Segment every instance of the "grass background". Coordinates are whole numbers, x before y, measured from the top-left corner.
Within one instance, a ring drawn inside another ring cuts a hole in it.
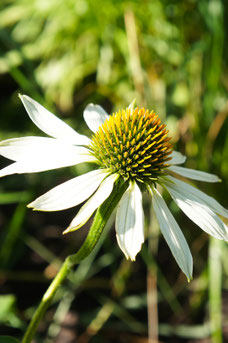
[[[110,113],[129,104],[133,98],[137,98],[137,104],[155,110],[168,126],[175,148],[188,156],[186,167],[203,170],[217,174],[224,181],[219,184],[197,184],[200,188],[228,207],[227,191],[228,181],[228,96],[227,35],[228,5],[225,0],[155,0],[151,1],[89,0],[0,0],[0,139],[31,135],[42,135],[29,119],[18,97],[18,93],[27,94],[40,102],[81,133],[91,135],[82,118],[83,109],[89,102],[98,103]],[[206,342],[219,343],[228,341],[228,249],[225,243],[211,239],[182,214],[168,197],[166,199],[186,237],[194,257],[194,280],[189,284],[178,268],[163,238],[159,233],[151,212],[149,199],[145,196],[146,228],[147,240],[135,263],[127,262],[117,245],[113,228],[106,232],[93,255],[80,265],[56,295],[54,304],[48,311],[39,329],[35,342],[80,342],[118,342],[151,343],[158,330],[160,342]],[[25,208],[28,202],[60,183],[89,170],[87,164],[74,167],[36,174],[11,176],[1,179],[0,186],[0,284],[1,288],[0,305],[0,333],[20,338],[42,295],[65,257],[80,247],[87,233],[89,225],[70,235],[61,235],[79,208],[53,213],[37,213]],[[3,168],[10,161],[0,158],[0,164]]]

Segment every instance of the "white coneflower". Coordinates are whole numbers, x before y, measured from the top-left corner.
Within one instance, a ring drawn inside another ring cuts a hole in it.
[[[16,173],[26,173],[37,172],[74,165],[84,162],[92,162],[97,164],[97,169],[76,177],[54,188],[34,201],[28,206],[36,210],[47,211],[58,211],[73,207],[87,200],[64,233],[76,230],[86,223],[95,211],[113,192],[118,182],[127,183],[127,188],[117,206],[116,221],[116,234],[118,243],[126,258],[134,260],[144,241],[144,217],[142,205],[142,194],[144,190],[150,192],[155,213],[161,230],[178,264],[189,280],[192,276],[192,257],[187,243],[182,232],[158,190],[157,185],[161,186],[167,190],[173,199],[185,214],[202,229],[211,235],[219,239],[228,241],[228,233],[227,228],[217,214],[228,218],[228,211],[214,199],[190,185],[174,177],[177,174],[191,179],[208,182],[219,182],[218,176],[203,172],[177,166],[185,162],[185,157],[181,154],[172,150],[167,130],[155,113],[144,109],[134,108],[133,103],[127,108],[109,116],[100,106],[91,104],[87,106],[84,112],[84,118],[88,126],[94,134],[91,139],[79,134],[35,101],[24,95],[20,97],[32,121],[44,132],[53,138],[37,137],[26,137],[11,139],[0,142],[0,154],[16,162],[0,170],[0,177]]]

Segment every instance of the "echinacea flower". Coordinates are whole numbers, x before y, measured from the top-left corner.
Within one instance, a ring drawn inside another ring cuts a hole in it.
[[[86,201],[65,231],[67,233],[76,230],[85,224],[99,206],[108,198],[115,188],[117,182],[124,182],[128,187],[118,203],[116,217],[116,235],[119,246],[128,259],[134,260],[144,241],[144,215],[142,205],[142,193],[147,190],[151,195],[153,207],[162,233],[171,251],[179,266],[190,280],[192,276],[192,258],[188,245],[180,228],[167,206],[157,186],[162,187],[168,191],[175,202],[188,217],[203,230],[215,238],[228,241],[228,231],[226,226],[217,214],[228,218],[228,211],[214,199],[187,183],[176,178],[177,175],[194,180],[209,182],[219,182],[218,176],[178,166],[186,161],[186,157],[172,149],[166,128],[155,113],[144,109],[134,108],[134,102],[126,109],[113,114],[109,116],[100,106],[91,104],[87,106],[83,114],[86,122],[93,135],[91,139],[78,133],[30,97],[24,95],[20,97],[30,118],[43,132],[52,137],[25,137],[5,140],[0,143],[0,155],[15,161],[0,171],[0,177],[12,174],[39,172],[78,164],[84,162],[94,162],[98,168],[76,177],[52,189],[32,202],[27,206],[36,210],[47,211],[57,211],[67,209]]]

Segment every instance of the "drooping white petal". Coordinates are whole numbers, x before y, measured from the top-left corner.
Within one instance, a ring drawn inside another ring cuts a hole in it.
[[[192,273],[193,265],[192,256],[189,248],[185,238],[180,228],[167,206],[164,200],[158,191],[154,187],[153,192],[153,205],[154,209],[160,228],[165,239],[176,261],[181,269],[186,275],[189,281],[192,277]]]
[[[212,182],[217,182],[221,181],[216,175],[192,169],[176,166],[170,166],[168,169],[182,176],[195,180],[209,182],[214,183]]]
[[[29,137],[25,137],[10,139],[5,140],[0,142],[0,155],[12,160],[17,161],[30,159],[43,160],[48,159],[52,156],[58,160],[59,158],[61,161],[61,154],[64,158],[68,159],[68,155],[73,161],[79,155],[87,155],[89,160],[95,160],[89,153],[88,148],[78,146],[74,146],[70,144],[57,139],[45,137],[37,137],[31,136]]]
[[[31,146],[27,145],[24,146],[19,144],[14,151],[13,146],[5,147],[0,148],[2,155],[6,157],[14,160],[18,157],[18,161],[0,170],[0,177],[15,174],[29,173],[40,172],[54,169],[76,165],[80,163],[87,162],[93,162],[95,161],[93,156],[89,154],[88,149],[81,147],[74,146],[61,144],[51,144],[46,146],[42,144],[40,147],[37,146],[32,149],[32,144]],[[16,154],[18,151],[18,155]]]
[[[73,129],[46,109],[41,105],[37,102],[28,96],[24,95],[19,95],[20,98],[29,116],[34,123],[39,128],[49,136],[67,141],[77,145],[87,145],[90,143],[90,139],[83,135],[79,134]]]
[[[72,221],[69,226],[64,232],[64,234],[78,229],[86,223],[92,215],[97,208],[108,198],[111,193],[113,189],[114,182],[115,182],[118,176],[117,174],[113,174],[108,177],[102,182],[97,190],[94,194],[81,208],[78,213]]]
[[[96,132],[100,126],[101,125],[103,124],[105,120],[109,118],[109,116],[106,112],[101,106],[92,104],[89,104],[85,109],[83,115],[86,122],[91,131]]]
[[[172,183],[173,183],[181,187],[179,188],[183,190],[183,193],[193,195],[199,199],[202,203],[207,205],[211,210],[220,215],[224,217],[228,218],[228,210],[226,209],[216,200],[213,197],[209,196],[203,192],[187,183],[177,179],[170,176],[167,178],[170,179]]]
[[[181,153],[176,151],[172,151],[171,156],[170,154],[171,159],[168,163],[171,165],[182,164],[186,161],[186,156],[182,155]]]
[[[213,208],[211,209],[207,202],[204,202],[201,197],[197,196],[200,194],[198,190],[190,186],[184,182],[171,177],[168,178],[174,183],[166,183],[165,185],[174,200],[184,213],[197,225],[203,230],[214,237],[218,239],[224,240],[228,241],[228,229],[218,216],[213,212]]]
[[[141,246],[144,241],[144,232],[143,228],[144,224],[144,217],[142,205],[142,195],[140,190],[136,183],[130,183],[129,187],[125,192],[120,201],[117,209],[116,220],[116,231],[117,241],[121,249],[124,253],[127,259],[134,261],[137,254],[141,249]]]
[[[57,211],[67,209],[75,206],[81,203],[90,197],[95,191],[103,180],[108,174],[103,170],[94,170],[87,173],[76,177],[52,189],[28,205],[28,207],[32,207],[34,210],[49,211]]]

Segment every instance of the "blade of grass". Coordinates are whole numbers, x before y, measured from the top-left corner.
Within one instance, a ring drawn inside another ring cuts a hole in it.
[[[213,237],[210,237],[209,256],[209,308],[211,328],[212,329],[211,340],[212,343],[223,343],[222,326],[222,275],[221,262],[221,258],[223,243],[222,241],[214,239]]]

